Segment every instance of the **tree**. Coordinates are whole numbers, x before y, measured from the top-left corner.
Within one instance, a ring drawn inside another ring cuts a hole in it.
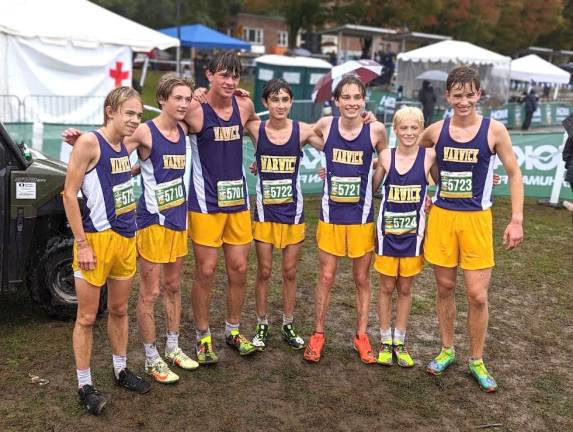
[[[310,32],[314,30],[315,26],[321,25],[327,17],[327,2],[319,0],[292,0],[288,1],[280,0],[273,0],[272,4],[279,14],[284,17],[289,30],[289,38],[288,42],[291,49],[296,48],[296,40],[299,30],[303,29]]]

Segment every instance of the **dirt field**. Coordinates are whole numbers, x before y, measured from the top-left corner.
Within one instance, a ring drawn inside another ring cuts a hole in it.
[[[101,320],[95,330],[92,369],[96,385],[110,400],[101,417],[86,415],[77,402],[75,373],[71,345],[72,322],[50,321],[24,294],[0,297],[0,431],[150,430],[181,431],[291,431],[314,430],[345,431],[387,430],[408,431],[454,431],[477,430],[520,431],[573,431],[573,374],[571,370],[573,327],[573,230],[571,214],[526,202],[526,240],[520,250],[509,253],[502,250],[501,236],[509,215],[509,201],[501,200],[494,206],[496,262],[490,297],[490,324],[485,360],[501,387],[497,394],[483,394],[465,370],[468,347],[465,329],[466,305],[463,289],[458,289],[457,363],[441,378],[427,376],[424,366],[440,348],[435,311],[435,287],[430,268],[426,268],[416,283],[407,341],[417,366],[410,370],[361,365],[350,344],[355,323],[354,292],[349,261],[341,261],[327,321],[327,344],[320,364],[305,364],[301,352],[293,352],[280,340],[280,271],[275,276],[269,304],[272,312],[271,345],[266,352],[242,359],[223,344],[224,272],[219,270],[211,316],[216,347],[222,361],[217,365],[182,374],[181,382],[171,387],[155,384],[149,394],[140,397],[113,386],[111,375],[111,352],[106,340],[106,320]],[[317,269],[317,257],[314,239],[318,200],[307,200],[307,239],[299,267],[296,322],[306,337],[311,332],[314,283]],[[184,281],[184,310],[181,346],[192,353],[194,335],[188,292],[192,277],[192,258],[188,258]],[[129,366],[141,374],[144,358],[135,323],[134,292],[130,312]],[[255,325],[253,291],[256,259],[252,253],[249,277],[249,295],[244,308],[243,329],[251,337]],[[372,342],[378,344],[378,329],[373,295],[369,330]],[[29,373],[51,380],[43,387],[30,382]],[[160,335],[164,332],[161,306],[157,312]],[[376,274],[372,271],[373,287],[378,285]]]

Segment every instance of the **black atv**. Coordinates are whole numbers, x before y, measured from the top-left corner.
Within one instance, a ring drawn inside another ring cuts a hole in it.
[[[16,145],[0,122],[0,291],[15,291],[27,287],[33,300],[43,308],[50,316],[65,319],[76,317],[77,303],[72,266],[73,237],[65,215],[62,198],[66,169],[66,164],[49,158],[39,152],[27,148],[22,144]],[[107,290],[105,286],[101,292],[99,313],[104,312],[107,302]]]

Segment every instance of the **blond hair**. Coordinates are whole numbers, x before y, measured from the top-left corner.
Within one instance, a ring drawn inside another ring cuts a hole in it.
[[[190,88],[192,93],[194,88],[194,84],[192,80],[181,76],[175,73],[167,73],[162,76],[159,81],[157,86],[156,95],[156,101],[159,108],[161,108],[161,104],[160,101],[166,101],[169,97],[173,89],[177,86],[186,86]]]
[[[400,123],[408,119],[411,119],[415,121],[419,124],[420,128],[424,128],[424,118],[423,113],[420,109],[416,107],[407,106],[403,106],[395,112],[393,119],[393,128],[396,129]]]
[[[108,106],[111,107],[112,112],[117,112],[124,102],[132,98],[136,98],[143,104],[142,99],[140,95],[137,91],[130,87],[124,86],[114,88],[114,89],[108,93],[105,99],[104,104],[104,126],[106,126],[109,120],[106,109]]]

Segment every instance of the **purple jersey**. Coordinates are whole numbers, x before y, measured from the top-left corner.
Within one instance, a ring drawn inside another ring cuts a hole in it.
[[[463,211],[476,211],[488,209],[492,204],[493,173],[495,161],[495,155],[489,147],[487,138],[490,122],[490,118],[483,118],[479,130],[473,139],[464,143],[457,142],[450,136],[449,129],[451,119],[447,117],[444,121],[438,141],[435,147],[439,172],[439,180],[433,201],[439,207],[450,210]]]
[[[265,122],[260,123],[259,134],[255,156],[257,165],[258,175],[256,186],[256,210],[254,214],[254,220],[260,222],[274,222],[286,224],[298,224],[303,223],[303,198],[299,175],[299,166],[302,153],[300,146],[300,131],[298,121],[292,121],[292,134],[285,145],[278,145],[271,142],[268,137],[265,130]]]
[[[383,196],[377,221],[377,236],[376,253],[379,255],[395,257],[415,257],[423,254],[423,242],[425,226],[425,213],[424,209],[427,184],[424,165],[426,149],[420,147],[412,167],[406,173],[401,174],[397,171],[395,158],[396,150],[394,147],[391,151],[391,160],[389,170],[383,182]]]
[[[82,219],[84,232],[99,232],[109,229],[125,237],[134,237],[136,229],[135,209],[136,205],[134,195],[129,156],[126,147],[121,143],[120,151],[115,151],[101,134],[93,131],[97,138],[100,150],[100,156],[96,165],[85,174],[81,188],[82,193],[86,200],[86,205],[82,210]]]
[[[346,225],[368,223],[373,221],[372,191],[372,177],[373,171],[372,164],[373,148],[370,136],[370,124],[364,124],[358,136],[352,140],[347,140],[341,136],[339,129],[339,118],[335,116],[332,120],[330,131],[325,143],[324,150],[326,177],[324,184],[320,219],[326,223]]]
[[[220,118],[209,104],[201,104],[204,118],[202,130],[196,134],[196,139],[191,138],[192,156],[192,170],[189,195],[188,207],[190,211],[205,213],[234,213],[249,209],[246,178],[243,166],[243,128],[238,105],[233,95],[232,100],[233,111],[230,118],[226,120]]]
[[[184,181],[184,177],[186,161],[186,151],[185,134],[182,128],[178,125],[179,139],[174,142],[167,139],[159,130],[153,121],[145,122],[150,129],[152,141],[151,151],[148,159],[140,161],[142,181],[142,191],[137,208],[137,225],[139,230],[152,225],[157,224],[179,232],[187,229],[187,216],[186,195]]]

